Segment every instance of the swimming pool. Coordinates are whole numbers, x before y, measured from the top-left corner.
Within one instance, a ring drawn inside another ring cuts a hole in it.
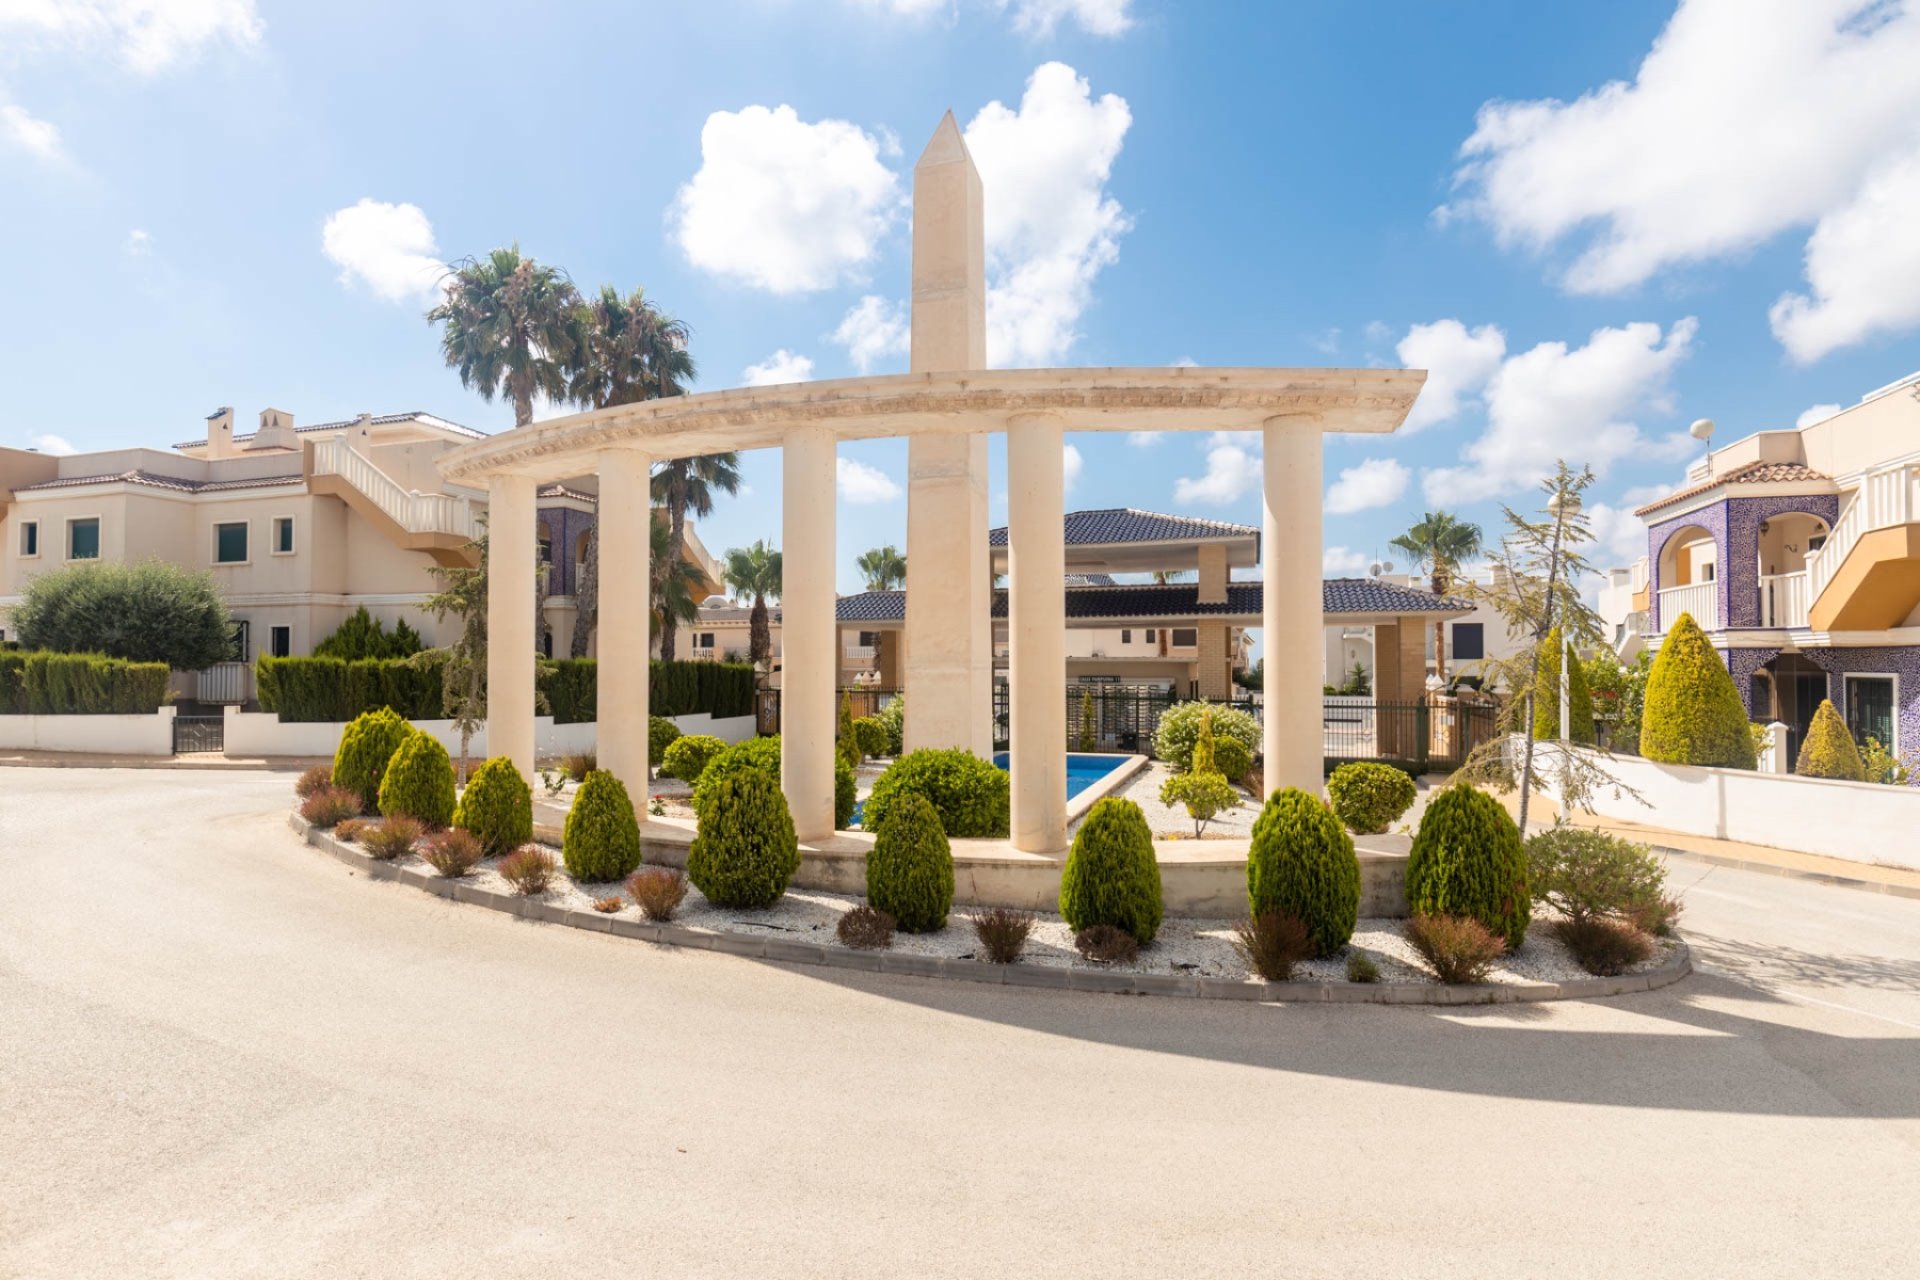
[[[1132,756],[1067,753],[1066,797],[1069,801],[1131,760]],[[1009,753],[1001,750],[992,757],[993,764],[1004,772],[1009,771]],[[863,798],[855,805],[852,826],[862,826],[865,802]]]

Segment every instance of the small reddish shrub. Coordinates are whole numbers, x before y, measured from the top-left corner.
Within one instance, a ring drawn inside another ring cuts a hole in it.
[[[1029,913],[999,906],[972,916],[972,925],[989,962],[1000,964],[1011,964],[1019,961],[1035,923],[1035,917]]]
[[[471,873],[484,857],[484,849],[479,840],[469,832],[459,828],[449,828],[435,833],[426,839],[420,850],[421,856],[442,876],[448,878],[461,878]]]
[[[1636,905],[1627,915],[1627,921],[1643,932],[1656,937],[1670,937],[1674,935],[1676,922],[1683,908],[1681,900],[1663,894]]]
[[[1131,963],[1138,959],[1139,943],[1131,933],[1112,924],[1094,924],[1075,935],[1075,947],[1086,960],[1104,964]]]
[[[355,793],[338,788],[326,787],[306,797],[301,803],[300,814],[307,821],[321,828],[332,828],[342,821],[358,816],[361,812],[360,799]]]
[[[520,896],[533,896],[543,892],[551,885],[557,870],[557,862],[551,852],[533,845],[527,845],[506,856],[498,865],[499,872]]]
[[[627,883],[628,892],[647,919],[658,922],[666,922],[672,919],[686,896],[688,884],[685,872],[677,868],[655,867],[644,867],[632,874]]]
[[[1234,945],[1253,973],[1268,981],[1288,981],[1295,965],[1315,954],[1316,948],[1307,925],[1298,916],[1277,910],[1265,912],[1236,925]]]
[[[625,899],[620,895],[616,894],[594,899],[592,905],[595,911],[607,914],[615,913],[622,909],[625,904]]]
[[[1654,942],[1645,933],[1629,925],[1599,917],[1591,917],[1584,920],[1560,920],[1551,925],[1553,932],[1583,969],[1597,976],[1616,976],[1653,956]]]
[[[339,839],[355,843],[360,840],[368,828],[374,825],[372,821],[363,817],[346,819],[336,824],[332,830],[334,836]]]
[[[1495,935],[1477,920],[1470,917],[1442,915],[1416,915],[1408,923],[1408,940],[1443,984],[1475,983],[1485,980],[1494,962],[1507,951],[1505,940]]]
[[[330,763],[310,767],[301,773],[295,784],[296,796],[302,799],[307,798],[316,792],[333,786],[333,772]]]
[[[361,843],[370,857],[385,861],[395,859],[412,851],[415,844],[424,834],[424,828],[419,821],[405,816],[394,816],[369,825],[362,833]]]
[[[837,937],[843,945],[856,949],[880,949],[891,947],[896,926],[895,918],[886,912],[864,904],[853,908],[841,916],[836,929]]]
[[[587,775],[597,769],[597,754],[593,752],[563,754],[560,760],[560,770],[569,778],[577,783],[585,781]]]

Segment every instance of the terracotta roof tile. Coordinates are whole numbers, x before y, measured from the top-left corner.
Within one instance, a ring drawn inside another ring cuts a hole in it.
[[[1753,462],[1706,482],[1679,491],[1636,509],[1635,515],[1643,515],[1730,484],[1808,484],[1831,483],[1831,477],[1799,463],[1787,462]]]

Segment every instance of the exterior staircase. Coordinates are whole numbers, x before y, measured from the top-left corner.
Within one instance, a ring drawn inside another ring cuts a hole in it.
[[[1843,487],[1852,482],[1853,496],[1842,511],[1823,547],[1808,557],[1806,598],[1808,624],[1816,630],[1883,630],[1897,626],[1920,605],[1920,456],[1919,452],[1868,469],[1856,478],[1841,477]]]
[[[377,526],[399,546],[427,552],[441,565],[471,565],[474,557],[468,548],[480,529],[471,500],[451,494],[412,492],[396,482],[342,436],[314,442],[305,454],[309,491],[339,497],[354,511]]]

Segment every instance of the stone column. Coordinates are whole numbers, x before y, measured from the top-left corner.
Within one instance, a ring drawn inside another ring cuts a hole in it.
[[[1265,655],[1264,730],[1265,784],[1269,792],[1292,785],[1318,796],[1324,779],[1323,705],[1314,656],[1323,647],[1322,540],[1323,447],[1320,422],[1312,415],[1270,417],[1263,426],[1263,651]]]
[[[534,601],[537,554],[535,523],[536,484],[530,477],[502,474],[491,477],[489,485],[488,552],[487,743],[490,757],[507,756],[531,783],[534,777],[535,755],[534,695],[535,669]]]
[[[782,727],[782,784],[800,840],[815,841],[830,837],[834,831],[835,687],[839,664],[835,609],[836,505],[836,441],[826,428],[804,426],[787,433],[783,453]]]
[[[608,449],[598,457],[599,496],[596,535],[598,539],[597,700],[597,763],[625,784],[638,813],[645,813],[649,775],[649,738],[651,586],[650,581],[650,457],[633,449]]]
[[[1008,524],[1011,837],[1015,849],[1038,854],[1067,849],[1066,776],[1064,480],[1062,427],[1048,415],[1018,415],[1008,423]]]

